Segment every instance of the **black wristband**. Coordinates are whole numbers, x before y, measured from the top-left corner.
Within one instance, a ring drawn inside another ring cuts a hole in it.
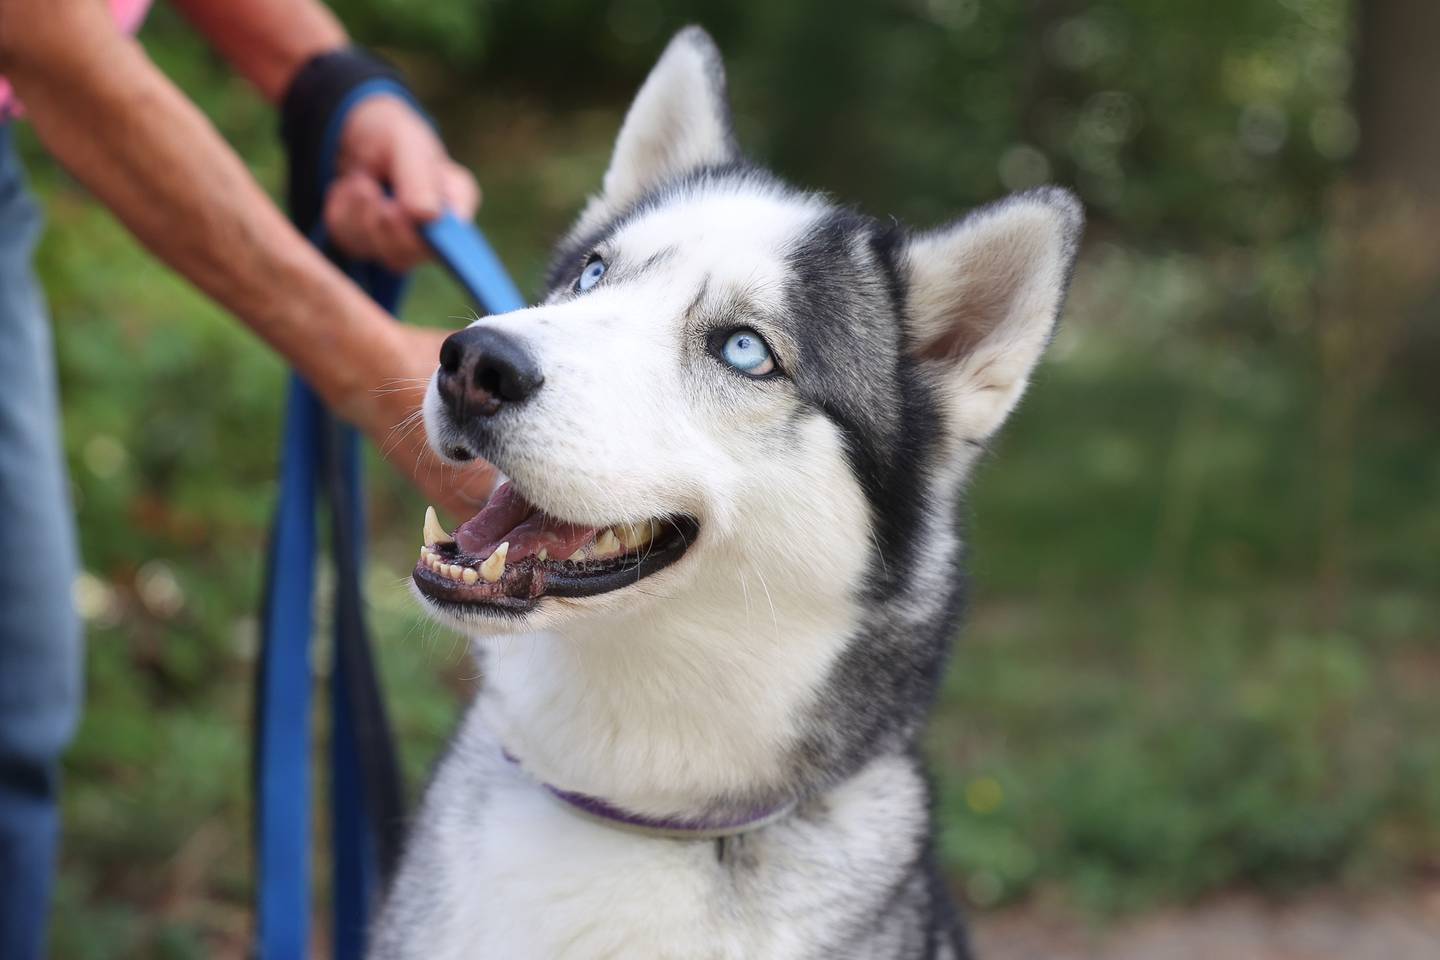
[[[321,183],[321,165],[326,149],[335,150],[335,145],[326,143],[333,114],[351,92],[369,81],[384,80],[393,83],[408,97],[408,90],[396,68],[358,47],[318,54],[299,69],[282,98],[280,112],[280,136],[286,148],[289,162],[288,202],[292,220],[306,233],[320,220],[325,184]]]

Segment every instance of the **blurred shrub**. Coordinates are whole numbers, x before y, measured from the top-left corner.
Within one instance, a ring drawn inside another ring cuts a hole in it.
[[[1440,469],[1431,413],[1381,376],[1349,407],[1348,492],[1327,495],[1321,437],[1332,389],[1314,318],[1362,320],[1328,301],[1324,196],[1355,142],[1342,0],[1221,0],[1208,4],[1121,0],[918,0],[882,3],[563,2],[342,0],[336,6],[358,36],[402,61],[487,191],[481,220],[525,288],[534,290],[550,241],[597,183],[625,105],[668,33],[686,21],[703,22],[725,49],[743,142],[798,182],[925,224],[1046,178],[1077,185],[1093,217],[1064,330],[1017,419],[978,476],[973,496],[975,604],[930,741],[941,790],[941,850],[963,893],[985,905],[1052,889],[1101,910],[1137,907],[1242,883],[1279,890],[1316,882],[1391,883],[1440,863],[1440,746],[1418,732],[1438,729]],[[272,494],[284,369],[248,335],[149,258],[28,144],[52,223],[40,260],[56,319],[70,459],[87,571],[75,591],[91,630],[89,713],[70,761],[62,908],[56,955],[71,957],[200,957],[235,951],[246,935],[246,754],[260,564]],[[422,506],[386,470],[372,470],[373,566],[367,589],[408,773],[417,785],[473,679],[460,641],[417,619],[403,587]],[[202,105],[272,191],[284,175],[269,112],[161,7],[142,38],[155,58]],[[471,307],[433,268],[420,272],[408,318],[444,325]],[[1315,574],[1332,526],[1344,528],[1349,579],[1343,592]]]

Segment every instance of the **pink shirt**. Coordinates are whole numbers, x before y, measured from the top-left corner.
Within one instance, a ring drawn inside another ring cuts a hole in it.
[[[111,12],[117,26],[123,33],[133,35],[139,28],[153,0],[108,0]],[[21,105],[15,98],[9,83],[0,76],[0,122],[22,113]]]

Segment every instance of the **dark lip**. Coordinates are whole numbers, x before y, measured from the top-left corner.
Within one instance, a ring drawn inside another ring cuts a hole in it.
[[[640,556],[620,558],[608,564],[601,564],[589,570],[578,570],[565,563],[528,557],[506,566],[505,581],[529,595],[481,596],[485,585],[467,585],[439,575],[419,562],[412,572],[412,580],[421,594],[441,611],[459,616],[478,611],[494,615],[520,617],[532,612],[545,597],[581,598],[605,594],[630,586],[678,561],[698,538],[699,524],[693,517],[666,517],[661,521],[666,529],[653,547]]]

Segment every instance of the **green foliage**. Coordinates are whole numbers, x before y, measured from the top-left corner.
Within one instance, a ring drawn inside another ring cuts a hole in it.
[[[972,496],[976,612],[963,635],[931,741],[942,783],[942,851],[972,898],[987,905],[1055,885],[1096,910],[1132,909],[1238,885],[1283,891],[1324,882],[1390,883],[1434,859],[1440,839],[1440,774],[1434,745],[1417,731],[1436,729],[1440,710],[1433,694],[1440,650],[1434,628],[1440,573],[1434,554],[1440,511],[1427,493],[1440,476],[1440,452],[1423,443],[1425,415],[1394,394],[1381,395],[1355,457],[1357,502],[1369,505],[1352,532],[1357,581],[1336,623],[1327,623],[1315,577],[1323,473],[1315,435],[1321,385],[1307,367],[1305,341],[1281,336],[1263,344],[1230,337],[1215,347],[1215,318],[1181,339],[1171,327],[1147,331],[1152,316],[1179,318],[1212,265],[1189,260],[1183,283],[1164,260],[1097,251],[1075,291],[1070,327]]]
[[[357,33],[403,62],[487,190],[482,222],[526,289],[535,290],[549,243],[597,182],[627,98],[672,27],[703,21],[727,51],[743,141],[795,179],[884,212],[931,224],[1044,174],[1079,186],[1094,219],[1064,330],[1031,393],[972,490],[973,604],[930,740],[940,789],[941,851],[961,891],[982,906],[1052,889],[1102,912],[1182,899],[1236,884],[1282,890],[1315,883],[1388,884],[1440,859],[1440,753],[1435,683],[1440,674],[1439,455],[1432,440],[1433,411],[1397,382],[1367,401],[1353,451],[1339,467],[1320,456],[1334,387],[1315,358],[1324,204],[1354,130],[1344,102],[1348,61],[1340,0],[1042,3],[941,0],[866,4],[580,3],[345,0],[336,6]],[[40,260],[56,320],[70,459],[87,571],[76,592],[90,625],[89,710],[69,763],[60,915],[58,957],[202,957],[235,950],[246,934],[248,724],[261,562],[273,492],[284,369],[248,334],[155,263],[28,144],[52,221]],[[372,568],[366,590],[410,783],[418,785],[473,679],[459,640],[418,619],[403,589],[422,505],[386,469],[371,469]],[[269,112],[162,9],[142,37],[153,55],[201,104],[273,191],[283,175]],[[439,324],[469,311],[463,296],[433,268],[421,270],[407,315]],[[1347,470],[1342,580],[1319,577],[1320,555],[1337,534],[1324,504]]]

